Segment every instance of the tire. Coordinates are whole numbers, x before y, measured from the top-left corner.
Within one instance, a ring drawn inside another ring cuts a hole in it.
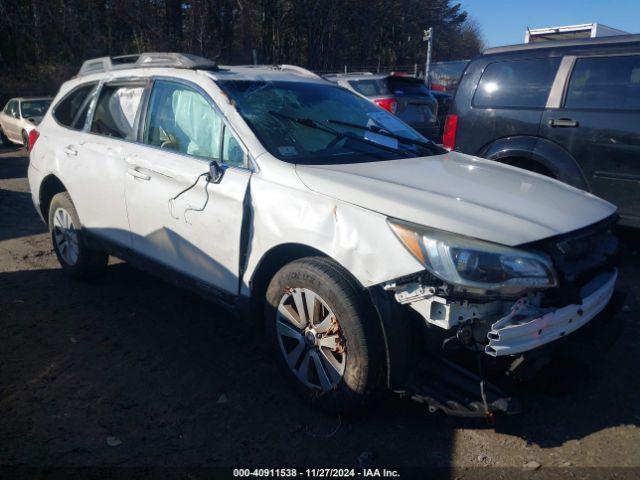
[[[28,134],[23,130],[21,133],[23,144],[23,145],[25,149],[28,148]]]
[[[55,195],[50,202],[49,213],[49,226],[52,243],[57,257],[65,272],[74,278],[81,279],[93,278],[104,270],[108,262],[108,254],[92,249],[88,245],[81,227],[81,223],[70,196],[67,192],[62,192]]]
[[[284,375],[302,397],[311,403],[323,409],[335,412],[351,411],[362,404],[364,400],[381,387],[386,363],[383,336],[377,315],[366,292],[348,272],[329,259],[318,257],[308,257],[293,262],[283,267],[272,279],[267,289],[264,316],[266,335]],[[300,320],[298,306],[307,304],[312,299],[314,315],[311,322],[307,322],[309,307],[302,306],[306,327]],[[324,375],[317,369],[322,368]]]
[[[0,128],[0,144],[7,145],[8,145],[11,143],[8,138],[5,134],[1,127]]]

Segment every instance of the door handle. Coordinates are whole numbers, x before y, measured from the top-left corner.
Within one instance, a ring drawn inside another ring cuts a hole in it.
[[[127,171],[128,174],[133,177],[137,179],[148,181],[151,178],[150,175],[143,173],[136,169],[138,168],[129,168]]]
[[[579,122],[575,120],[567,118],[561,118],[559,119],[553,119],[549,120],[549,125],[552,127],[571,128],[575,128],[579,126]]]
[[[69,145],[64,148],[64,153],[68,156],[77,156],[78,154],[78,152],[73,146]]]

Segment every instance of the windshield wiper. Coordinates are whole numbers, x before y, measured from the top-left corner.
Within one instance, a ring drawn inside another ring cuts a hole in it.
[[[404,155],[411,154],[405,150],[395,148],[380,144],[380,143],[353,135],[345,132],[340,132],[334,129],[324,125],[320,122],[311,118],[295,117],[284,114],[274,111],[268,111],[269,114],[278,118],[282,118],[302,125],[329,133],[339,138],[347,138],[359,141],[368,145],[374,146],[380,149],[394,153]]]
[[[399,141],[425,148],[436,154],[444,153],[444,150],[439,147],[432,141],[425,142],[420,140],[409,138],[389,132],[380,127],[363,125],[331,119],[326,122],[367,131],[395,139]]]

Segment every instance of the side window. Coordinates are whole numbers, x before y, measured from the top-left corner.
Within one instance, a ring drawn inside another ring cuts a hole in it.
[[[473,105],[477,107],[494,108],[544,108],[561,58],[546,58],[544,59],[534,59],[496,62],[487,65],[483,73],[473,98]]]
[[[93,83],[80,86],[74,90],[55,106],[53,113],[54,118],[62,125],[78,130],[82,129],[86,121],[86,116],[90,99],[90,95],[97,84]]]
[[[107,85],[103,86],[101,93],[96,106],[91,126],[91,132],[102,135],[118,138],[132,140],[136,137],[134,129],[136,116],[141,102],[142,95],[144,91],[144,86],[136,85]]]
[[[224,131],[222,149],[222,161],[229,165],[239,167],[245,167],[245,155],[243,150],[238,141],[233,134],[230,128],[225,126]]]
[[[565,102],[565,108],[640,110],[640,54],[631,56],[624,56],[581,58],[577,59],[570,79]]]
[[[158,80],[154,84],[151,94],[147,116],[144,140],[146,144],[190,155],[214,159],[221,159],[220,153],[222,130],[222,119],[203,95],[187,86],[176,82]]]
[[[13,100],[8,103],[7,108],[7,114],[11,116],[16,118],[19,116],[18,113],[18,102],[17,100]]]

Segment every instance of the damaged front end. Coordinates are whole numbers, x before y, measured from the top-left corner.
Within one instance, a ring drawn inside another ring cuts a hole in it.
[[[383,288],[392,294],[396,302],[417,312],[433,338],[437,337],[443,350],[467,350],[478,356],[478,364],[501,360],[508,365],[507,373],[525,369],[523,358],[536,358],[542,347],[568,335],[586,324],[604,310],[614,293],[618,274],[612,263],[618,243],[610,230],[617,218],[611,217],[592,226],[567,234],[514,248],[509,248],[391,221],[392,228],[411,253],[426,266],[425,271],[384,284]],[[476,379],[480,383],[483,402],[472,400],[463,408],[458,400],[438,399],[428,405],[449,405],[447,413],[468,416],[489,414],[493,411],[513,412],[515,408],[506,395],[502,398],[492,386],[495,398],[493,407],[487,402],[483,376],[480,370]],[[437,395],[425,396],[433,400]]]

